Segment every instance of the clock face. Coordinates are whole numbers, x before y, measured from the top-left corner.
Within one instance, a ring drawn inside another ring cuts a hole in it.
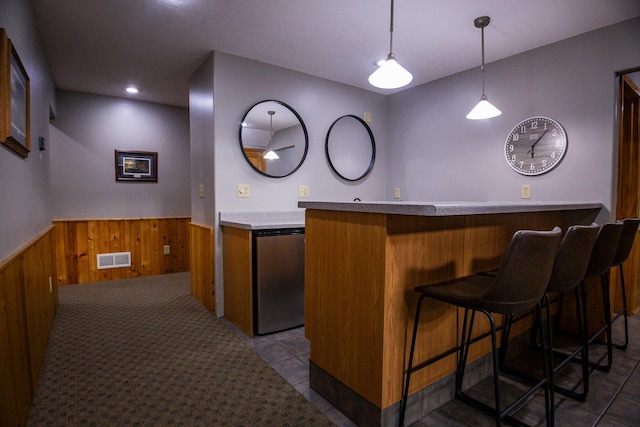
[[[563,127],[555,120],[544,117],[534,117],[524,120],[513,128],[507,137],[505,145],[505,158],[512,169],[523,175],[539,175],[547,172],[557,166],[565,154],[567,147],[567,136]]]

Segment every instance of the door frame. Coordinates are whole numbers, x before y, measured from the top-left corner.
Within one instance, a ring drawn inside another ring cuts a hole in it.
[[[627,75],[639,69],[617,74],[617,79],[619,83],[616,110],[618,136],[617,165],[617,184],[615,217],[617,220],[640,216],[640,89]],[[628,314],[640,311],[640,285],[638,280],[640,271],[640,239],[636,239],[633,249],[624,267]],[[618,313],[622,308],[622,296],[620,290],[618,269],[613,269],[611,276],[611,299],[613,303],[613,311]]]

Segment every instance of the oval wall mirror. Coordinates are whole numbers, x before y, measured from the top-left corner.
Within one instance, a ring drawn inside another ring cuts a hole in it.
[[[329,129],[326,137],[325,150],[327,159],[332,170],[342,178],[349,181],[355,181],[363,178],[372,170],[375,160],[376,149],[373,133],[365,121],[354,115],[346,115],[336,119]]]
[[[293,108],[283,102],[274,100],[265,100],[253,105],[245,114],[241,123],[239,132],[240,146],[247,161],[256,171],[268,177],[281,178],[292,174],[300,167],[306,158],[308,147],[308,134],[303,120]]]

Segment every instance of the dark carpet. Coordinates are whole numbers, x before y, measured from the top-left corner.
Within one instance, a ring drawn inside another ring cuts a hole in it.
[[[87,426],[333,426],[331,422],[248,347],[221,321],[213,316],[191,296],[188,273],[167,275],[60,287],[60,302],[30,417],[30,426]]]

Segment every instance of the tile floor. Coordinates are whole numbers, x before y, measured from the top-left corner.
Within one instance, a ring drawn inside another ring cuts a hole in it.
[[[627,351],[614,350],[614,363],[610,372],[591,371],[590,380],[590,391],[586,402],[580,403],[556,394],[556,426],[601,426],[622,427],[640,426],[640,341],[640,316],[629,317],[631,342]],[[230,327],[235,329],[245,342],[323,413],[339,427],[351,427],[356,425],[344,415],[309,387],[308,363],[309,343],[304,336],[304,327],[263,336],[249,338],[229,323]],[[411,427],[436,426],[469,426],[479,427],[496,425],[494,420],[484,414],[456,400],[452,400],[414,423]],[[530,402],[516,413],[516,417],[532,425],[544,425],[544,410],[542,393],[538,393]],[[492,381],[488,379],[472,387],[469,393],[478,397],[492,394]],[[571,364],[562,374],[561,381],[571,382],[575,378],[580,378],[579,365]],[[604,346],[592,346],[592,360],[603,355]],[[616,337],[620,336],[622,322],[616,322]],[[518,387],[513,385],[512,390],[517,391]]]

